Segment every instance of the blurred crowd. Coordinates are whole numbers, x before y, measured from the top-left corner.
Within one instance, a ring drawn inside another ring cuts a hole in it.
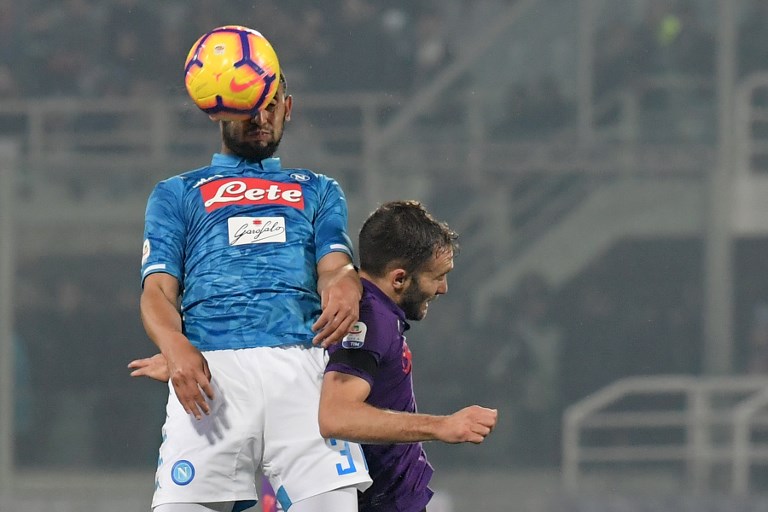
[[[183,90],[183,60],[196,39],[211,28],[226,24],[244,24],[259,30],[273,42],[292,83],[307,91],[384,91],[392,95],[407,94],[427,83],[475,37],[466,27],[490,22],[482,15],[495,12],[489,5],[510,6],[515,0],[398,2],[393,0],[331,0],[321,4],[303,1],[198,0],[153,2],[149,0],[63,0],[59,2],[32,0],[22,3],[0,2],[0,95],[5,98],[62,95],[92,97],[154,94],[175,96]],[[689,116],[712,102],[715,65],[716,24],[712,22],[712,12],[702,12],[704,3],[696,0],[646,0],[631,16],[633,2],[608,2],[597,15],[594,51],[594,93],[599,116],[614,116],[618,99],[631,94],[643,109],[672,112],[690,126],[703,119]],[[525,78],[500,81],[504,98],[494,120],[494,131],[505,136],[530,138],[562,128],[575,119],[575,90],[552,72],[530,77],[523,68],[516,73]],[[768,11],[764,1],[744,0],[739,18],[738,70],[741,76],[766,68]],[[701,128],[685,126],[691,133]]]
[[[59,2],[32,0],[24,3],[0,2],[0,94],[3,98],[52,96],[101,97],[136,95],[177,95],[183,92],[183,61],[196,38],[214,27],[227,24],[243,24],[258,29],[271,40],[292,83],[304,91],[382,91],[393,95],[406,94],[425,84],[454,59],[475,37],[467,26],[488,24],[495,10],[514,4],[514,0],[397,2],[393,0],[331,0],[321,4],[302,1],[201,0],[154,2],[147,0],[63,0]],[[629,94],[643,110],[673,112],[690,137],[706,137],[697,124],[714,97],[716,25],[698,0],[647,0],[630,15],[633,2],[607,3],[597,15],[594,42],[594,93],[598,117],[612,117]],[[521,77],[499,80],[502,105],[493,112],[493,129],[500,136],[532,138],[561,129],[575,121],[575,87],[546,67],[534,77],[524,69],[509,71]],[[768,13],[764,1],[744,0],[739,21],[738,69],[741,76],[764,69]],[[512,52],[532,52],[536,48],[519,48]],[[575,52],[565,60],[576,61]],[[565,51],[576,52],[575,45]]]
[[[173,93],[183,85],[183,60],[198,37],[215,27],[230,24],[242,24],[261,31],[274,45],[292,81],[312,90],[381,90],[403,92],[428,77],[448,59],[455,41],[449,40],[452,20],[462,16],[460,10],[471,8],[471,2],[457,1],[447,3],[432,1],[406,3],[389,0],[332,0],[321,4],[297,0],[291,1],[196,0],[155,2],[147,0],[64,0],[57,2],[31,0],[23,4],[4,2],[0,15],[0,90],[4,95],[36,96],[47,95],[93,96]]]

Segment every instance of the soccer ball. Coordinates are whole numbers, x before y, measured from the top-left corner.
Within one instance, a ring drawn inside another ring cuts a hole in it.
[[[228,120],[245,120],[253,117],[270,103],[278,88],[280,72],[278,57],[269,41],[258,31],[242,26],[231,25],[216,28],[200,37],[190,49],[185,64],[185,86],[190,97],[198,107],[215,119]]]

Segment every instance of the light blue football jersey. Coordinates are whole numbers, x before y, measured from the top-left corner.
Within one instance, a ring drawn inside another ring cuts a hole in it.
[[[154,272],[164,272],[178,278],[182,292],[181,307],[184,333],[199,350],[231,349],[296,344],[310,345],[313,334],[310,328],[321,312],[317,286],[317,262],[330,252],[341,251],[352,257],[352,246],[346,230],[348,213],[344,195],[336,180],[304,169],[283,169],[278,157],[256,162],[217,153],[209,166],[173,177],[159,183],[150,195],[146,209],[141,281]]]

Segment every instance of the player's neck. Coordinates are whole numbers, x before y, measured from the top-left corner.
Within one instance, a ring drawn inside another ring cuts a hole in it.
[[[378,288],[386,295],[395,302],[397,302],[397,295],[391,284],[388,279],[388,276],[382,277],[374,277],[362,270],[360,270],[359,273],[360,277],[365,279],[373,284]]]

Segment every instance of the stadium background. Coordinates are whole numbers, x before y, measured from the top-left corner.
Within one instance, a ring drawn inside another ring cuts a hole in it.
[[[163,177],[204,164],[218,145],[216,127],[184,97],[181,67],[188,48],[202,32],[224,23],[242,23],[262,31],[277,48],[297,107],[280,152],[285,162],[335,176],[348,193],[352,233],[379,202],[397,198],[418,198],[461,233],[463,248],[446,297],[409,335],[420,407],[426,412],[447,413],[473,402],[500,408],[499,428],[481,447],[428,444],[438,494],[432,510],[579,511],[766,510],[763,394],[768,377],[768,181],[766,93],[768,77],[768,2],[757,0],[354,0],[304,1],[0,0],[0,511],[146,511],[152,484],[165,394],[161,384],[131,381],[125,366],[130,359],[154,352],[138,321],[139,269],[143,208],[152,185]],[[563,436],[564,411],[572,411],[569,429],[592,421],[595,431]],[[752,421],[747,452],[736,442],[739,419]],[[607,388],[607,416],[583,400]]]

